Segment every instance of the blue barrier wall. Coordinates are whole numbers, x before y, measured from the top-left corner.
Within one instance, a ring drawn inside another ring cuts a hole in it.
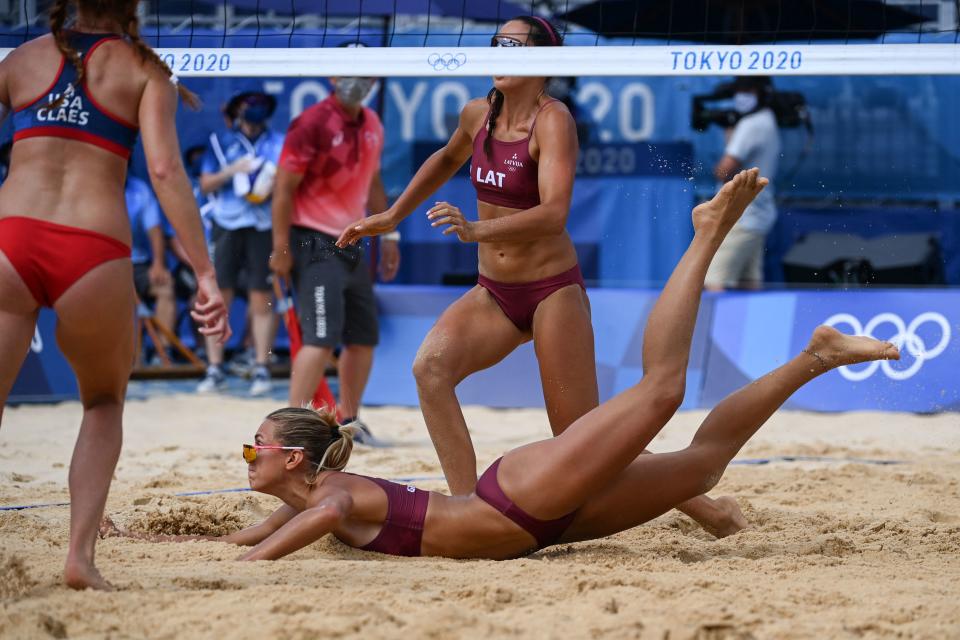
[[[808,384],[788,401],[787,408],[821,411],[876,410],[921,412],[960,411],[960,387],[957,369],[960,352],[960,292],[944,290],[883,290],[875,291],[727,294],[714,300],[705,378],[699,404],[710,407],[734,390],[784,362],[804,348],[815,326],[827,323],[846,333],[854,332],[905,343],[901,348],[902,360],[836,369]]]
[[[866,331],[878,338],[906,340],[902,361],[850,367],[826,374],[797,393],[786,406],[791,408],[820,411],[839,411],[864,409],[919,412],[960,411],[960,386],[955,369],[960,356],[960,291],[936,290],[878,290],[874,291],[731,293],[704,296],[688,372],[685,408],[711,407],[728,394],[781,364],[804,347],[815,326],[830,321],[845,333]],[[370,404],[417,405],[416,389],[410,371],[417,347],[441,311],[464,291],[432,287],[380,287],[379,295],[383,316],[383,344],[379,349],[365,401]],[[606,399],[635,383],[641,377],[640,352],[644,324],[658,292],[647,290],[605,290],[590,290],[601,398]],[[527,344],[496,367],[466,379],[457,390],[461,403],[508,407],[542,407],[539,375],[532,349]]]
[[[960,411],[960,386],[956,370],[960,357],[960,290],[876,290],[872,291],[732,293],[705,294],[693,343],[684,408],[711,407],[731,392],[787,361],[804,347],[815,326],[829,322],[845,332],[863,333],[904,343],[902,360],[839,369],[820,377],[792,397],[786,407],[816,411],[877,410],[923,412]],[[416,406],[418,402],[411,366],[420,343],[440,314],[467,289],[417,286],[383,286],[377,289],[381,315],[381,345],[378,350],[364,403]],[[607,399],[637,382],[642,375],[640,356],[644,325],[659,292],[653,290],[597,289],[590,291],[596,347],[597,370],[601,399]],[[501,407],[543,407],[539,373],[532,347],[528,343],[495,367],[470,377],[457,388],[461,403]],[[34,344],[12,392],[10,402],[53,401],[76,397],[76,383],[54,342],[54,314],[42,311]]]
[[[364,400],[366,404],[418,405],[415,382],[410,371],[420,343],[441,313],[467,289],[444,287],[385,286],[378,289],[378,297],[381,313],[381,344],[377,350],[374,367]],[[648,290],[607,290],[590,290],[596,346],[597,374],[601,398],[608,398],[636,383],[642,375],[640,355],[645,320],[656,298],[657,292]],[[456,391],[462,404],[477,404],[496,407],[543,407],[543,401],[538,368],[532,346],[528,342],[495,367],[478,373],[463,381]],[[707,344],[709,310],[704,308],[695,338],[688,379],[688,390],[684,408],[694,408],[703,375],[701,368]]]

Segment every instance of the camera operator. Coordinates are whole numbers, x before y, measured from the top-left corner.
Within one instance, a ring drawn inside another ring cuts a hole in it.
[[[761,175],[773,178],[777,172],[781,146],[777,119],[772,108],[774,89],[769,76],[741,76],[733,82],[733,107],[739,117],[733,126],[726,129],[726,146],[722,157],[714,168],[714,174],[721,185],[745,168],[759,167]],[[741,289],[759,289],[763,282],[763,257],[766,234],[772,229],[777,215],[772,181],[747,208],[741,218],[723,242],[708,270],[705,286],[708,290]]]

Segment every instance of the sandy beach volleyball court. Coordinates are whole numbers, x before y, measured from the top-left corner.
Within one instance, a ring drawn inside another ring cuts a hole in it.
[[[391,557],[353,550],[329,538],[277,562],[233,563],[240,549],[221,543],[153,544],[113,537],[98,544],[98,566],[119,589],[116,593],[72,592],[60,584],[68,533],[67,507],[0,512],[0,638],[315,638],[487,638],[498,637],[683,638],[960,637],[960,419],[954,414],[927,416],[881,413],[816,414],[780,411],[745,448],[739,459],[789,455],[901,460],[898,465],[813,461],[732,466],[712,495],[736,495],[752,526],[745,532],[717,542],[677,512],[610,539],[549,548],[524,559],[503,562]],[[278,504],[272,497],[243,492],[177,497],[176,493],[245,487],[247,474],[239,449],[277,402],[175,395],[128,403],[125,419],[125,442],[107,508],[121,526],[164,533],[222,533],[255,522]],[[66,473],[81,411],[77,403],[7,408],[0,434],[0,506],[67,501]],[[387,477],[417,477],[422,488],[443,489],[439,466],[417,409],[370,408],[363,414],[378,434],[398,443],[391,449],[357,448],[348,470]],[[482,468],[507,449],[549,433],[545,413],[535,410],[494,410],[468,406],[466,410]],[[658,452],[684,446],[705,412],[679,413],[651,447]]]

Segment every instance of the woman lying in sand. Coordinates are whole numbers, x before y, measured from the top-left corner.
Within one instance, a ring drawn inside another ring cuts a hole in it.
[[[844,335],[829,327],[817,327],[807,348],[788,363],[726,398],[709,414],[686,449],[670,453],[639,455],[680,406],[685,386],[685,373],[705,272],[722,239],[766,182],[755,169],[741,172],[710,201],[693,209],[694,237],[649,316],[643,342],[644,377],[638,384],[590,412],[557,437],[510,450],[484,473],[472,495],[452,497],[386,481],[343,472],[352,450],[353,427],[338,427],[332,414],[291,407],[272,412],[256,431],[255,444],[243,446],[251,489],[279,497],[285,504],[259,525],[215,539],[254,547],[240,557],[244,560],[276,559],[296,551],[331,533],[349,546],[396,555],[500,559],[514,558],[550,545],[604,537],[642,524],[716,485],[731,459],[784,401],[805,383],[837,366],[881,359],[899,359],[898,349],[889,342]],[[198,539],[190,536],[142,536],[154,540]],[[101,532],[123,535],[108,519]]]

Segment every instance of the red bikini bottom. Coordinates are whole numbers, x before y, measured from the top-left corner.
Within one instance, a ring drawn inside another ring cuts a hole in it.
[[[489,291],[505,314],[519,330],[525,332],[531,329],[535,311],[542,301],[556,291],[575,283],[585,290],[584,280],[578,263],[568,271],[540,280],[529,282],[516,282],[506,283],[495,281],[480,275],[478,279],[478,284]]]
[[[0,249],[6,256],[37,302],[40,306],[52,307],[62,294],[84,275],[94,268],[108,261],[130,257],[131,249],[121,241],[100,233],[28,217],[12,216],[0,219]]]

